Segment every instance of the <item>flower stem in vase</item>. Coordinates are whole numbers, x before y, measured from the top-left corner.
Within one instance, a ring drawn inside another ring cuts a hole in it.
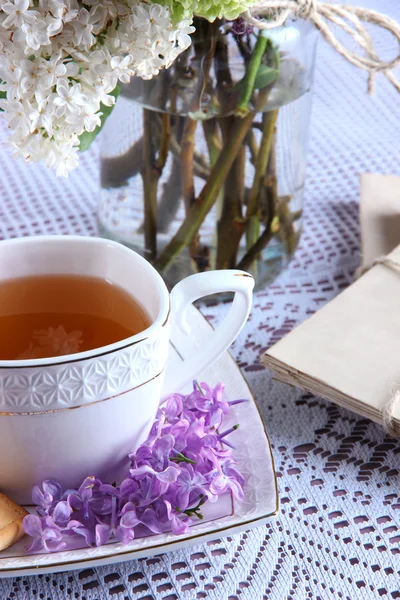
[[[262,114],[262,136],[257,158],[255,164],[255,172],[253,182],[247,202],[246,221],[246,246],[248,250],[253,246],[259,236],[260,224],[260,193],[266,173],[268,163],[273,143],[278,111],[274,110]]]
[[[194,151],[195,135],[197,127],[197,121],[188,116],[186,116],[181,145],[181,164],[182,192],[186,216],[188,214],[195,201],[194,172]],[[189,253],[195,270],[197,270],[196,258],[199,253],[198,247],[200,242],[200,237],[197,231],[189,242]],[[200,101],[197,97],[197,103]]]
[[[254,167],[256,163],[259,150],[256,139],[254,133],[252,129],[251,128],[247,135],[246,140],[249,149],[250,155],[250,159],[251,163],[252,163]]]
[[[154,113],[144,107],[143,112],[143,164],[141,172],[143,181],[144,213],[144,222],[145,256],[151,263],[156,259],[157,251],[157,189],[159,180],[166,162],[168,151],[168,146],[170,135],[170,115],[166,114],[162,114],[162,127],[160,141],[160,145],[157,160],[155,146],[156,146],[154,120]]]
[[[217,126],[217,122],[215,118],[211,119],[208,119],[203,122],[203,129],[208,150],[210,161],[211,166],[214,166],[220,153],[222,149],[222,143]]]
[[[241,98],[236,108],[235,113],[238,116],[245,116],[249,111],[249,103],[253,93],[257,75],[259,71],[263,56],[266,50],[269,40],[261,32],[258,36],[256,43],[254,47],[246,74],[244,78]]]
[[[156,197],[158,180],[155,175],[154,170],[155,157],[152,121],[152,113],[144,107],[143,112],[143,164],[141,172],[143,181],[144,219],[145,256],[151,262],[155,259],[157,250],[156,239],[157,228],[156,223],[156,215],[157,199]]]
[[[215,164],[211,171],[207,181],[188,214],[176,233],[165,248],[156,262],[156,267],[161,271],[166,271],[176,257],[190,242],[215,202],[222,186],[251,125],[254,118],[254,113],[249,113],[246,117],[237,120],[231,134],[229,141],[224,147]]]
[[[203,34],[205,39],[209,39],[209,48],[204,56],[204,45],[201,40],[194,40],[195,52],[195,59],[198,63],[198,69],[199,73],[197,89],[188,114],[185,121],[181,144],[181,157],[182,191],[184,202],[186,216],[195,202],[194,171],[194,156],[195,138],[199,115],[201,117],[201,107],[203,95],[209,84],[209,76],[215,52],[217,37],[217,23],[202,22],[202,29],[206,29]],[[195,270],[199,271],[204,270],[204,250],[200,246],[200,237],[198,229],[188,244],[189,248],[189,253]]]
[[[203,121],[203,131],[208,151],[210,164],[212,168],[215,164],[222,149],[222,142],[220,129],[216,118],[214,118]],[[222,187],[217,196],[216,202],[215,219],[217,222],[220,217],[222,211],[223,193]],[[210,245],[213,249],[217,247],[217,232],[215,228],[213,234],[213,238]]]
[[[139,138],[124,154],[118,154],[117,156],[107,157],[109,156],[102,157],[101,180],[101,186],[104,188],[113,188],[125,186],[128,180],[138,174],[142,167],[143,161],[143,138]]]
[[[290,202],[293,198],[290,196],[284,196],[279,199],[278,207],[279,227],[279,236],[286,248],[288,256],[292,256],[296,248],[297,242],[297,234],[294,226],[294,222],[301,217],[301,213],[291,213],[290,208]]]
[[[236,264],[239,244],[244,231],[244,222],[242,214],[242,209],[244,201],[244,192],[245,172],[246,158],[245,147],[243,144],[236,157],[225,181],[222,208],[222,212],[217,223],[217,246],[216,269],[225,269],[234,268]]]
[[[169,227],[175,217],[178,210],[182,194],[181,164],[180,159],[180,153],[172,152],[172,144],[175,143],[179,145],[182,137],[184,121],[180,116],[174,115],[172,118],[171,128],[169,139],[169,149],[171,153],[171,166],[168,178],[164,183],[158,205],[157,224],[159,233],[167,233]]]
[[[229,138],[226,142],[202,190],[192,206],[190,211],[175,234],[156,261],[155,265],[158,270],[165,273],[179,254],[188,246],[215,202],[236,157],[244,141],[257,113],[265,106],[270,92],[270,87],[268,86],[260,90],[255,101],[255,110],[250,112],[239,118],[235,119]],[[242,110],[241,115],[245,114]]]
[[[181,165],[179,160],[176,156],[172,156],[172,163],[168,179],[164,184],[158,207],[158,233],[167,233],[168,228],[175,217],[178,210],[182,194],[181,171]]]
[[[237,266],[238,269],[247,270],[253,267],[263,249],[266,247],[278,230],[278,229],[275,225],[276,219],[275,210],[276,212],[276,207],[271,196],[266,195],[266,201],[269,207],[268,215],[264,230],[255,242],[247,251],[240,261]],[[266,190],[264,187],[261,193],[266,194]]]
[[[194,149],[193,158],[193,169],[195,176],[207,181],[210,172],[209,165],[204,155]],[[180,162],[181,158],[181,133],[179,136],[172,134],[170,141],[170,151]]]
[[[186,117],[181,144],[181,160],[182,182],[182,191],[185,207],[186,214],[188,213],[195,200],[194,177],[194,170],[193,166],[194,154],[194,144],[197,125],[197,121],[189,117]]]
[[[186,215],[178,230],[155,261],[155,267],[165,274],[178,255],[187,247],[196,270],[207,268],[199,239],[199,230],[206,216],[219,198],[216,220],[216,268],[235,268],[241,238],[245,230],[247,252],[242,261],[256,260],[260,251],[268,242],[272,235],[271,226],[275,213],[275,200],[267,210],[264,205],[273,201],[273,190],[269,194],[265,181],[271,153],[278,110],[263,113],[261,142],[258,148],[252,128],[257,113],[264,110],[273,84],[279,75],[279,56],[271,41],[261,32],[258,36],[243,79],[233,87],[226,40],[222,37],[208,24],[211,35],[210,47],[205,55],[200,38],[194,43],[197,56],[203,54],[197,86],[183,130],[182,139],[178,145],[182,172],[182,190]],[[201,116],[201,105],[203,94],[211,85],[210,70],[213,63],[217,80],[217,101],[221,117],[203,121],[203,128],[209,155],[209,172],[203,188],[196,199],[194,184],[196,158],[195,141],[197,118]],[[246,144],[249,145],[255,169],[254,180],[250,190],[245,188]],[[260,219],[268,230],[260,234]],[[247,200],[246,219],[243,218],[243,207]],[[172,136],[171,147],[176,143]],[[265,219],[266,212],[272,216]],[[231,90],[236,90],[236,99]]]
[[[261,201],[260,205],[261,209],[261,219],[266,223],[269,209],[268,197],[273,204],[273,206],[277,207],[279,203],[278,192],[278,185],[276,161],[276,148],[277,142],[276,127],[275,129],[267,169],[266,176],[262,184],[266,187],[266,194],[261,195]]]
[[[214,70],[216,78],[216,88],[215,90],[220,116],[204,123],[204,130],[210,157],[210,163],[214,165],[225,143],[229,142],[229,137],[230,129],[233,124],[233,117],[226,115],[230,115],[237,101],[234,94],[232,94],[233,82],[230,68],[228,46],[227,40],[221,35],[217,42],[214,63]],[[220,221],[224,213],[223,222],[229,217],[230,207],[226,207],[226,203],[229,199],[226,193],[227,182],[225,182],[218,194],[216,202],[215,215],[215,226],[213,235],[212,246],[215,250],[215,266],[221,263],[221,254],[220,249],[221,239],[224,238],[224,242],[231,242],[221,232]],[[229,177],[234,165],[227,176]],[[229,222],[227,227],[230,228]]]
[[[171,135],[171,128],[170,115],[167,113],[162,113],[162,131],[161,136],[160,147],[156,167],[158,171],[160,176],[165,165],[167,160],[168,154],[169,143]]]

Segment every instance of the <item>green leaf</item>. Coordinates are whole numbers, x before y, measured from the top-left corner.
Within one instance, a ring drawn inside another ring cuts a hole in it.
[[[263,64],[261,64],[257,72],[255,79],[254,85],[254,89],[262,89],[273,83],[278,79],[279,75],[279,70],[268,66]],[[235,89],[242,90],[245,84],[245,78],[236,83]]]
[[[279,75],[279,70],[276,69],[263,64],[261,64],[258,70],[255,81],[255,86],[254,84],[255,89],[262,89],[276,81]]]
[[[5,91],[0,91],[0,99],[6,99],[7,97],[7,92]],[[6,83],[4,81],[0,79],[0,84]],[[0,107],[0,112],[4,112],[5,111],[1,108]]]
[[[79,137],[80,143],[79,150],[83,152],[88,149],[98,134],[102,129],[104,125],[106,120],[109,116],[114,108],[115,104],[111,106],[106,106],[101,103],[100,106],[100,110],[102,113],[101,120],[101,124],[92,132],[85,132]],[[110,95],[114,96],[116,101],[120,93],[120,87],[121,86],[117,85]]]

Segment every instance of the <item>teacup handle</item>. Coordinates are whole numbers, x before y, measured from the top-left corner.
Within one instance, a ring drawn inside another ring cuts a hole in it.
[[[204,369],[220,357],[238,336],[246,322],[252,305],[252,292],[254,285],[254,279],[250,274],[237,270],[219,270],[196,274],[188,277],[177,284],[171,292],[171,327],[170,340],[172,344],[185,360],[178,373],[167,368],[166,380],[163,391],[164,396],[179,390],[189,383]],[[228,314],[220,326],[215,330],[193,351],[193,334],[188,316],[188,312],[193,302],[203,297],[222,292],[235,292],[234,299]]]

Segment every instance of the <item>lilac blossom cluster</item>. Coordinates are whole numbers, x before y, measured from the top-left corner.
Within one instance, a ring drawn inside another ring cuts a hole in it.
[[[86,148],[99,130],[115,101],[119,83],[127,83],[134,74],[147,80],[158,74],[160,70],[171,65],[175,58],[191,44],[192,18],[183,19],[176,23],[172,22],[169,7],[143,0],[42,0],[0,0],[0,110],[7,122],[10,133],[8,140],[16,155],[30,162],[44,161],[46,165],[55,169],[58,175],[65,175],[78,164],[78,150]]]
[[[222,495],[230,492],[237,500],[242,500],[244,480],[237,467],[232,451],[233,447],[226,437],[238,428],[238,424],[220,433],[221,425],[231,406],[246,401],[242,399],[228,402],[224,398],[224,385],[220,383],[213,388],[204,383],[199,385],[194,381],[193,390],[189,395],[174,394],[168,398],[159,410],[148,438],[130,457],[131,463],[128,475],[119,485],[104,483],[93,476],[86,478],[78,489],[63,490],[57,481],[44,481],[41,486],[34,486],[32,494],[33,501],[37,507],[37,515],[27,515],[23,522],[24,532],[34,539],[26,550],[34,552],[46,551],[53,552],[76,545],[77,536],[81,536],[87,546],[98,546],[115,539],[127,545],[141,531],[157,534],[171,531],[176,534],[184,534],[195,521],[202,518],[201,508],[207,501],[214,502]]]

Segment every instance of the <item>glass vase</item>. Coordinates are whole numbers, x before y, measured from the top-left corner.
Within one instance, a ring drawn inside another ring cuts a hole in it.
[[[249,28],[242,21],[210,23],[196,18],[192,45],[170,68],[149,81],[136,78],[122,88],[120,97],[101,134],[101,188],[98,212],[99,231],[102,235],[124,243],[140,253],[156,267],[170,287],[190,274],[211,269],[240,268],[253,273],[258,288],[270,281],[285,267],[295,251],[301,233],[304,181],[316,42],[316,33],[312,26],[300,19],[264,33]]]

